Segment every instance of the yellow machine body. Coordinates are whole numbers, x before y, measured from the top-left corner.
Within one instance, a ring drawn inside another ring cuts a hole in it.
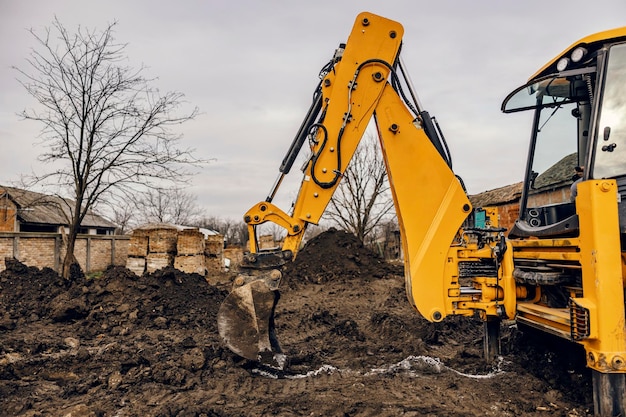
[[[269,317],[273,327],[273,309],[277,300],[266,294],[277,290],[281,274],[261,272],[280,267],[297,256],[307,225],[318,223],[333,195],[371,119],[375,120],[395,206],[404,254],[406,290],[409,301],[426,320],[437,322],[450,315],[479,316],[485,323],[486,334],[496,334],[500,319],[514,320],[582,345],[586,351],[586,364],[600,376],[593,380],[597,414],[625,412],[626,339],[624,297],[625,256],[620,243],[619,187],[615,180],[586,178],[579,184],[574,215],[555,225],[535,228],[525,225],[522,213],[516,231],[509,236],[499,227],[497,209],[473,208],[462,183],[452,170],[446,149],[429,116],[416,101],[409,103],[394,77],[403,69],[399,57],[404,29],[399,23],[364,11],[358,16],[345,46],[340,46],[320,82],[317,98],[286,160],[291,161],[307,137],[310,156],[304,167],[300,189],[290,214],[271,203],[273,191],[266,200],[253,206],[244,216],[250,236],[250,248],[245,267],[250,275],[237,280],[232,294],[219,318],[220,332],[232,350],[250,359],[282,363],[282,359],[268,354],[268,350],[281,353],[272,329],[260,331],[258,317]],[[560,82],[542,82],[542,77],[560,71],[561,61],[581,45],[600,50],[605,42],[626,40],[626,27],[590,36],[574,44],[539,70],[528,85],[556,96]],[[285,228],[286,236],[280,250],[264,251],[258,248],[256,228],[267,221]],[[574,277],[573,284],[561,285],[543,281],[542,268]],[[568,298],[568,304],[555,306],[545,300],[548,287],[558,287]],[[238,309],[245,310],[249,329],[238,328]],[[597,112],[597,102],[586,104],[584,111]],[[574,77],[596,70],[584,68],[572,73]],[[535,178],[529,164],[526,183],[532,183]],[[483,225],[475,216],[481,209],[487,220]],[[593,161],[593,157],[580,152],[579,160]],[[291,166],[289,161],[280,172],[287,173]],[[521,110],[540,108],[538,102]],[[527,186],[525,193],[532,193],[533,186]],[[522,197],[523,212],[527,196]],[[589,130],[597,129],[592,121]],[[253,343],[259,346],[236,346]]]

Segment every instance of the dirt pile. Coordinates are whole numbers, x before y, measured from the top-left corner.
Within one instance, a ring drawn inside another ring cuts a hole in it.
[[[47,320],[56,323],[79,324],[80,337],[95,337],[102,334],[123,335],[135,328],[147,329],[156,328],[200,328],[213,332],[217,327],[212,319],[216,314],[219,304],[209,300],[222,300],[227,292],[208,285],[202,276],[195,274],[185,274],[171,267],[139,277],[125,268],[115,267],[109,269],[98,279],[88,279],[80,273],[74,273],[67,281],[50,269],[39,270],[13,261],[8,263],[7,270],[0,274],[0,281],[3,310],[2,326],[5,330],[12,329],[19,325]]]
[[[403,275],[403,268],[401,264],[390,264],[367,248],[352,234],[331,228],[308,242],[305,249],[298,254],[294,262],[285,266],[284,273],[290,286],[298,287],[298,283],[306,282],[320,284],[332,281],[337,282],[345,282],[356,278],[363,282],[368,282],[391,275]]]
[[[495,364],[487,365],[481,359],[481,326],[470,318],[451,318],[437,324],[427,323],[406,301],[401,266],[384,263],[349,234],[331,229],[309,242],[293,263],[285,266],[282,296],[276,311],[277,333],[291,364],[286,372],[279,373],[259,368],[224,349],[216,332],[216,311],[228,292],[234,273],[211,277],[212,287],[200,275],[186,274],[170,268],[139,277],[124,268],[111,268],[98,277],[85,277],[77,270],[65,281],[50,269],[38,270],[12,261],[0,276],[0,414],[22,416],[485,416],[583,416],[589,414],[588,375],[571,364],[582,359],[565,353],[561,347],[550,347],[508,325],[503,328],[505,356]]]

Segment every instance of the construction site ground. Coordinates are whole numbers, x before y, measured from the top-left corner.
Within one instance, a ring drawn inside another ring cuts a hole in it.
[[[575,345],[504,322],[502,328],[502,356],[491,365],[482,360],[482,324],[474,318],[449,317],[436,325],[425,320],[410,306],[405,294],[402,265],[382,261],[350,235],[332,229],[311,240],[286,269],[276,316],[277,335],[291,363],[285,372],[264,369],[231,353],[220,341],[215,320],[221,301],[226,297],[235,272],[202,277],[168,268],[140,277],[121,267],[111,268],[98,277],[85,277],[77,269],[67,281],[48,268],[41,270],[7,260],[7,270],[0,274],[0,415],[15,416],[377,416],[592,416],[591,377],[584,365],[584,353]]]

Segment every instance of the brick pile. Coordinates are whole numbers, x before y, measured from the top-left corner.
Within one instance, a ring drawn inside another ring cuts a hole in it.
[[[206,266],[209,271],[214,271],[218,270],[222,267],[223,263],[224,255],[224,243],[222,235],[214,235],[212,236],[208,236],[206,240],[206,245],[204,253],[206,262]]]
[[[175,228],[171,228],[163,227],[163,228],[148,229],[148,253],[146,257],[146,272],[151,273],[173,264],[176,254],[176,246],[178,230]]]
[[[127,268],[138,275],[154,272],[167,266],[171,266],[185,273],[196,273],[206,277],[207,272],[220,272],[223,267],[223,235],[210,235],[205,238],[204,234],[196,228],[191,228],[180,230],[173,226],[165,225],[159,225],[134,230],[130,238],[127,263]]]
[[[197,273],[204,276],[207,271],[205,256],[205,241],[204,236],[198,229],[186,229],[178,232],[177,247],[177,254],[174,261],[174,267],[177,269],[187,273]]]
[[[146,258],[148,254],[148,235],[146,230],[136,229],[133,232],[129,241],[126,267],[137,275],[142,275],[146,269]]]

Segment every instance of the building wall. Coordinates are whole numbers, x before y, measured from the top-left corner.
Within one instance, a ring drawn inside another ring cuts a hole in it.
[[[562,187],[556,189],[544,191],[529,196],[528,203],[528,207],[535,207],[570,202],[570,187]],[[500,226],[510,230],[519,216],[519,201],[515,199],[515,201],[503,204],[497,205],[500,224]]]
[[[505,228],[509,231],[512,227],[519,216],[519,202],[518,201],[511,203],[500,206],[498,206],[499,226]]]
[[[15,230],[16,222],[17,209],[14,203],[7,198],[2,198],[0,205],[0,232],[11,232]]]
[[[32,233],[0,232],[0,271],[5,269],[4,258],[13,257],[26,265],[40,268],[48,267],[60,272],[60,266],[65,253],[65,247],[60,234],[48,233]],[[93,235],[79,235],[76,242],[75,255],[83,271],[87,273],[102,271],[111,265],[125,266],[128,250],[129,236]]]
[[[540,193],[530,195],[528,201],[528,206],[531,207],[545,206],[546,205],[564,203],[570,202],[571,192],[569,185],[568,187],[558,188],[557,189],[544,191]]]

